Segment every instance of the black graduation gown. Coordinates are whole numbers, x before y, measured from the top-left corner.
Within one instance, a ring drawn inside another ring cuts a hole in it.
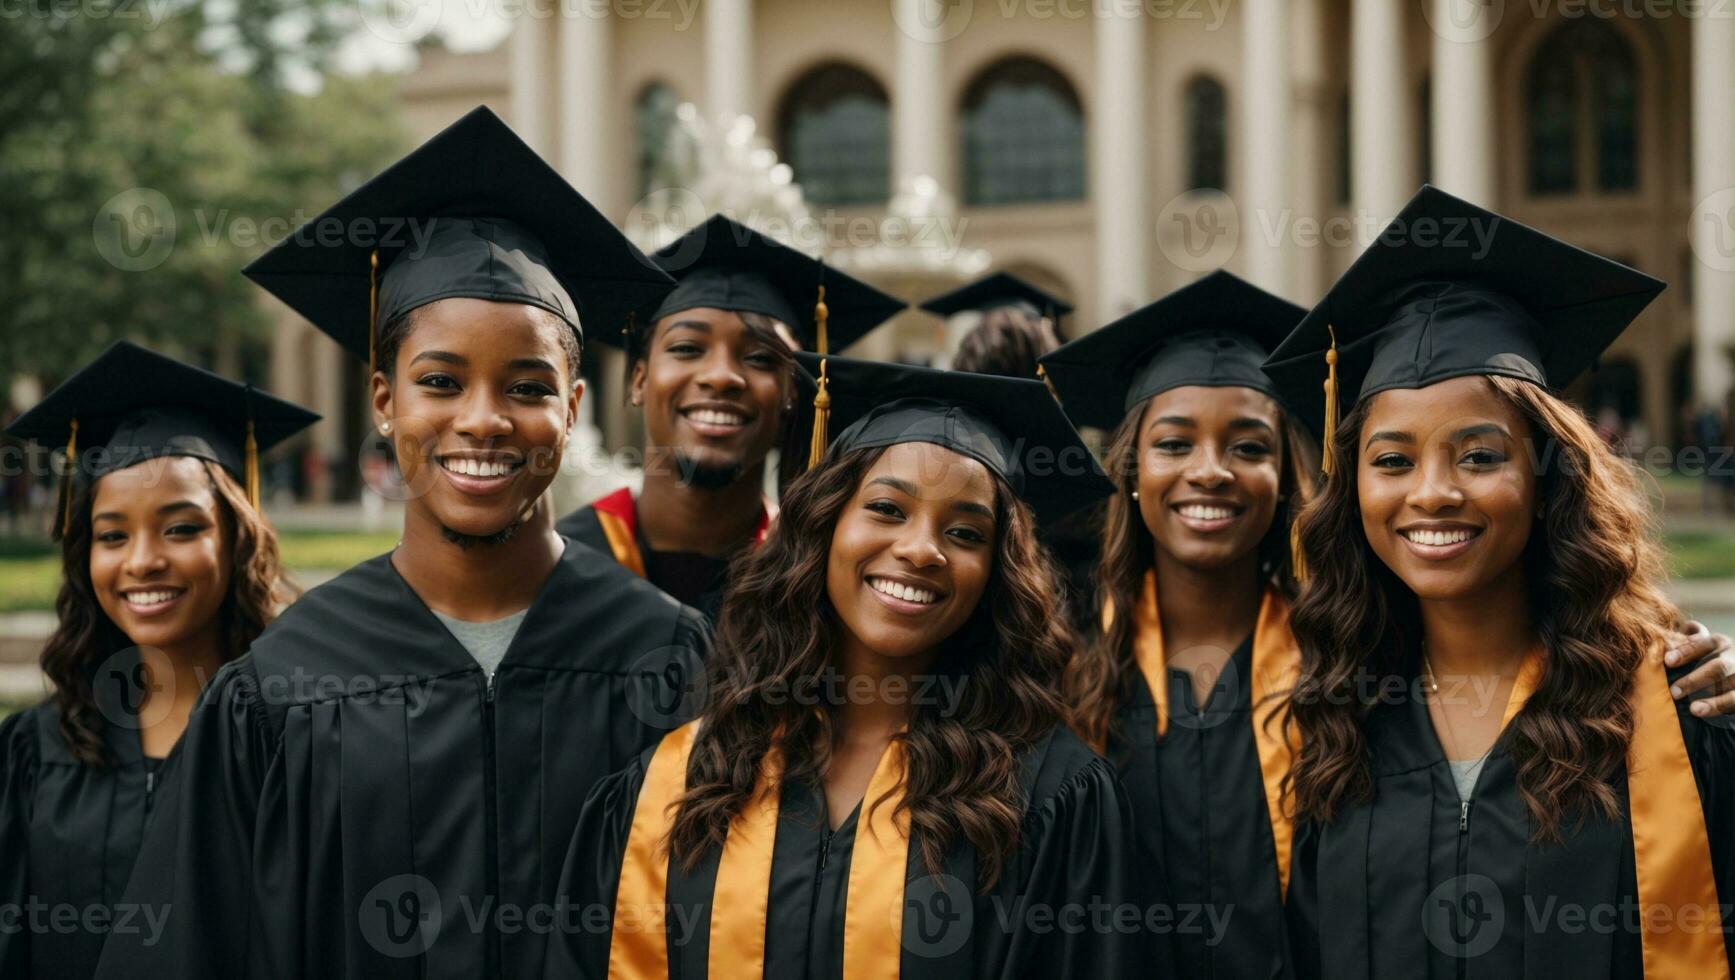
[[[1365,721],[1375,787],[1374,800],[1343,813],[1333,825],[1299,821],[1288,907],[1297,976],[1351,980],[1402,977],[1483,980],[1556,977],[1589,980],[1643,977],[1641,937],[1628,913],[1638,898],[1630,821],[1589,818],[1575,832],[1568,820],[1561,845],[1531,846],[1529,821],[1503,737],[1489,754],[1473,791],[1467,818],[1423,699],[1407,697],[1376,706]],[[1684,702],[1676,707],[1703,807],[1725,929],[1730,927],[1735,885],[1735,729],[1691,717]],[[1627,810],[1625,774],[1616,783]],[[1586,909],[1603,919],[1583,919]]]
[[[58,706],[51,699],[0,721],[0,977],[86,979],[92,976],[109,931],[141,930],[148,940],[154,917],[119,904],[133,867],[156,796],[169,791],[166,784],[175,767],[142,755],[137,728],[111,723],[105,727],[105,741],[116,766],[94,768],[75,759],[60,733]]]
[[[160,808],[134,883],[138,900],[173,903],[164,940],[152,948],[110,942],[99,976],[114,978],[369,977],[523,977],[540,968],[553,890],[580,806],[592,783],[629,762],[680,721],[665,684],[697,660],[704,629],[698,616],[602,555],[571,541],[526,616],[492,681],[398,574],[387,555],[367,561],[304,596],[271,625],[245,657],[220,672],[196,710],[182,748],[181,790]]]
[[[694,553],[668,553],[655,551],[635,528],[634,536],[646,568],[646,579],[657,587],[704,614],[713,624],[720,612],[730,559],[705,556]],[[557,524],[557,531],[607,555],[612,555],[611,546],[599,520],[594,506],[587,505],[561,519]]]
[[[1168,666],[1170,718],[1163,736],[1156,734],[1156,705],[1143,676],[1135,672],[1119,713],[1108,756],[1115,761],[1135,814],[1140,874],[1161,881],[1172,916],[1163,937],[1178,976],[1203,980],[1250,980],[1288,976],[1283,904],[1268,807],[1252,719],[1252,684],[1234,681],[1251,677],[1253,635],[1235,649],[1218,687],[1200,709],[1188,671]]]
[[[915,841],[909,847],[900,970],[904,980],[1022,977],[1112,978],[1156,975],[1143,960],[1146,906],[1131,863],[1131,814],[1112,768],[1069,732],[1061,728],[1025,757],[1023,778],[1029,797],[1020,844],[993,890],[961,903],[967,919],[934,888]],[[844,907],[859,808],[836,832],[829,831],[822,791],[816,787],[785,787],[772,857],[764,974],[767,978],[825,980],[842,976]],[[612,916],[624,851],[650,754],[598,785],[585,805],[562,876],[560,894],[571,902],[575,917]],[[687,875],[677,862],[670,867],[666,896],[674,909],[669,935],[670,980],[701,980],[708,972],[710,905],[719,860],[715,855]],[[610,935],[603,929],[569,929],[551,945],[546,980],[606,977]],[[967,844],[957,844],[948,856],[944,873],[974,889],[977,857]],[[1090,915],[1061,928],[1053,923],[1068,915]]]

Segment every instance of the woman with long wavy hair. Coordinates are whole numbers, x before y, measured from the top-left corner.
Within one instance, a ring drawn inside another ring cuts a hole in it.
[[[585,922],[612,921],[612,929],[568,932],[546,974],[551,977],[1124,976],[1147,968],[1130,954],[1146,926],[1131,896],[1128,813],[1111,768],[1066,729],[1057,681],[1073,643],[1058,608],[1056,570],[1035,537],[1035,526],[1108,492],[1101,471],[1039,383],[798,354],[817,374],[833,420],[846,427],[822,459],[791,486],[767,543],[741,560],[718,626],[705,714],[591,793],[574,836],[559,894]]]
[[[223,664],[241,655],[290,596],[278,559],[275,534],[256,506],[256,453],[314,422],[313,413],[123,341],[67,381],[7,429],[12,435],[69,448],[62,509],[55,514],[64,563],[55,626],[40,659],[55,692],[49,699],[0,723],[0,905],[17,916],[0,931],[0,976],[91,977],[137,854],[144,829],[199,691]]]
[[[1283,410],[1259,365],[1306,311],[1219,271],[1064,346],[1042,360],[1047,376],[1074,423],[1112,430],[1107,466],[1119,490],[1107,503],[1099,538],[1096,609],[1088,643],[1067,670],[1065,687],[1075,726],[1116,764],[1135,809],[1140,874],[1165,880],[1174,923],[1167,939],[1180,976],[1271,977],[1286,972],[1282,895],[1288,869],[1290,826],[1274,791],[1287,773],[1289,746],[1274,713],[1300,659],[1286,622],[1294,588],[1289,551],[1289,523],[1314,479],[1314,446]]]
[[[1680,615],[1661,593],[1661,566],[1643,496],[1628,466],[1603,445],[1580,411],[1550,392],[1585,370],[1661,289],[1661,282],[1426,187],[1274,355],[1267,368],[1325,432],[1327,483],[1303,518],[1300,539],[1311,575],[1292,615],[1304,662],[1291,707],[1301,741],[1290,782],[1300,825],[1289,905],[1298,974],[1311,977],[1729,977],[1728,900],[1735,896],[1735,732],[1672,698],[1662,650]],[[1337,422],[1335,401],[1351,407]]]

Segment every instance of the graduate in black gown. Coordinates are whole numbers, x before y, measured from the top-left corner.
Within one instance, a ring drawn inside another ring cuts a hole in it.
[[[1285,396],[1325,436],[1327,483],[1300,523],[1309,576],[1291,619],[1304,659],[1291,707],[1302,742],[1291,774],[1299,824],[1289,904],[1296,967],[1301,977],[1712,978],[1730,976],[1730,904],[1735,898],[1735,729],[1671,697],[1664,629],[1679,617],[1661,593],[1662,567],[1643,495],[1628,464],[1609,450],[1579,409],[1551,393],[1590,366],[1665,284],[1425,186],[1266,364]]]
[[[1065,728],[1057,683],[1072,637],[1055,612],[1056,571],[1035,537],[1034,527],[1110,491],[1102,473],[1039,383],[801,354],[843,431],[818,463],[791,486],[766,545],[746,558],[725,602],[710,674],[708,712],[592,792],[572,843],[560,887],[577,927],[552,945],[547,977],[1140,977],[1145,908],[1134,877],[1128,809],[1112,768]]]
[[[90,978],[108,933],[136,932],[148,939],[162,924],[162,909],[119,905],[158,796],[172,792],[174,751],[201,688],[223,664],[240,656],[290,595],[278,559],[275,534],[258,509],[257,454],[318,420],[312,412],[122,340],[62,384],[8,427],[9,434],[68,450],[69,468],[55,525],[64,561],[56,627],[43,648],[42,668],[54,685],[53,697],[0,721],[0,977]]]
[[[1179,976],[1201,978],[1267,978],[1287,975],[1282,896],[1289,869],[1291,825],[1280,800],[1292,750],[1282,725],[1282,696],[1292,684],[1299,656],[1287,624],[1295,587],[1289,551],[1289,527],[1316,475],[1317,446],[1284,411],[1260,364],[1306,311],[1221,270],[1056,350],[1042,360],[1047,376],[1073,423],[1111,431],[1108,469],[1120,488],[1106,508],[1095,571],[1096,611],[1085,650],[1067,672],[1067,696],[1080,728],[1119,768],[1137,817],[1140,872],[1165,880],[1173,917],[1166,935]]]
[[[620,331],[598,331],[598,338],[627,352],[629,402],[643,411],[646,439],[643,487],[637,495],[625,486],[560,519],[560,532],[606,553],[671,595],[714,618],[719,610],[730,558],[763,540],[776,506],[763,497],[768,453],[780,446],[794,445],[806,433],[790,433],[796,414],[792,350],[841,351],[904,307],[898,299],[719,214],[713,216],[650,257],[679,283],[661,302],[635,312]]]
[[[594,781],[630,761],[679,720],[677,675],[700,660],[701,618],[596,551],[556,535],[544,497],[578,410],[581,323],[609,323],[666,286],[668,280],[489,111],[479,108],[362,187],[249,267],[248,274],[376,368],[372,376],[374,426],[390,440],[409,493],[400,545],[309,592],[214,680],[191,722],[183,749],[180,792],[163,802],[142,854],[133,897],[171,909],[160,943],[108,943],[100,977],[525,977],[540,968],[554,886],[581,802]]]
[[[1011,273],[997,272],[922,302],[919,308],[942,317],[974,316],[975,323],[963,337],[950,365],[953,370],[1022,378],[1040,377],[1039,358],[1060,346],[1060,319],[1074,310],[1071,304]]]

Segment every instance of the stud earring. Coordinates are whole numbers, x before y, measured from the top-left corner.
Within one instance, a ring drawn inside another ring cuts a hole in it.
[[[382,435],[389,435],[393,426],[390,421],[380,423],[379,430]]]
[[[1135,500],[1135,501],[1140,499],[1139,491],[1135,489],[1136,490],[1131,491],[1131,499]]]

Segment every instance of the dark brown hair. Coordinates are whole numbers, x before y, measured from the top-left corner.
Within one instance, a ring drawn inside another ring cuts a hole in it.
[[[1028,379],[1037,377],[1038,359],[1055,347],[1052,331],[1043,331],[1043,316],[1015,307],[999,307],[986,312],[978,325],[963,337],[951,365],[953,370]]]
[[[819,784],[836,736],[830,707],[788,693],[814,689],[830,666],[840,625],[826,591],[828,555],[837,519],[883,450],[866,449],[829,454],[791,487],[778,520],[763,545],[737,558],[723,606],[710,667],[710,705],[689,761],[687,793],[681,799],[670,836],[671,853],[690,868],[725,839],[728,828],[756,788],[762,761],[775,742],[784,762],[784,779]],[[1030,508],[998,480],[996,553],[985,594],[964,627],[952,636],[930,670],[956,680],[960,698],[954,706],[917,705],[907,732],[897,736],[908,754],[902,810],[929,869],[938,874],[948,847],[960,836],[978,851],[983,888],[991,886],[1018,843],[1026,803],[1020,782],[1020,755],[1064,720],[1056,683],[1074,644],[1062,618],[1053,614],[1062,582],[1037,538]]]
[[[1106,502],[1101,528],[1099,559],[1096,574],[1096,611],[1115,610],[1106,628],[1100,615],[1091,619],[1089,638],[1082,653],[1068,666],[1066,689],[1073,727],[1100,752],[1107,749],[1117,710],[1137,672],[1133,667],[1134,614],[1147,572],[1155,566],[1154,542],[1132,493],[1138,486],[1140,437],[1150,398],[1130,410],[1113,432],[1107,452],[1109,473],[1119,491]],[[1297,592],[1290,552],[1291,522],[1302,511],[1318,473],[1314,440],[1285,413],[1279,412],[1279,436],[1282,461],[1275,518],[1259,545],[1261,575],[1291,598]]]
[[[1629,466],[1610,452],[1578,409],[1528,382],[1490,376],[1491,388],[1521,412],[1531,427],[1538,500],[1545,509],[1521,556],[1533,613],[1546,654],[1538,686],[1505,735],[1537,842],[1559,841],[1563,819],[1594,813],[1613,818],[1621,811],[1613,780],[1625,763],[1634,723],[1630,692],[1632,676],[1646,650],[1679,623],[1679,614],[1659,590],[1662,568],[1643,495]],[[1373,795],[1363,720],[1372,705],[1354,696],[1358,677],[1413,673],[1419,658],[1419,607],[1413,593],[1374,553],[1361,524],[1357,483],[1357,445],[1370,403],[1362,402],[1342,421],[1333,443],[1336,472],[1302,520],[1300,539],[1311,574],[1293,609],[1292,624],[1303,655],[1291,716],[1303,739],[1288,784],[1299,815],[1329,822]]]
[[[97,480],[84,485],[73,498],[71,527],[61,541],[63,561],[62,584],[55,604],[59,622],[40,655],[42,669],[54,685],[61,735],[80,764],[100,767],[114,765],[103,736],[104,722],[94,696],[92,674],[106,658],[132,645],[124,633],[110,620],[98,602],[89,569],[93,537],[92,509]],[[230,588],[219,610],[221,648],[225,663],[241,655],[274,617],[280,603],[293,597],[294,591],[282,572],[274,529],[248,502],[243,488],[217,464],[201,461],[217,503],[218,516],[229,539]]]

